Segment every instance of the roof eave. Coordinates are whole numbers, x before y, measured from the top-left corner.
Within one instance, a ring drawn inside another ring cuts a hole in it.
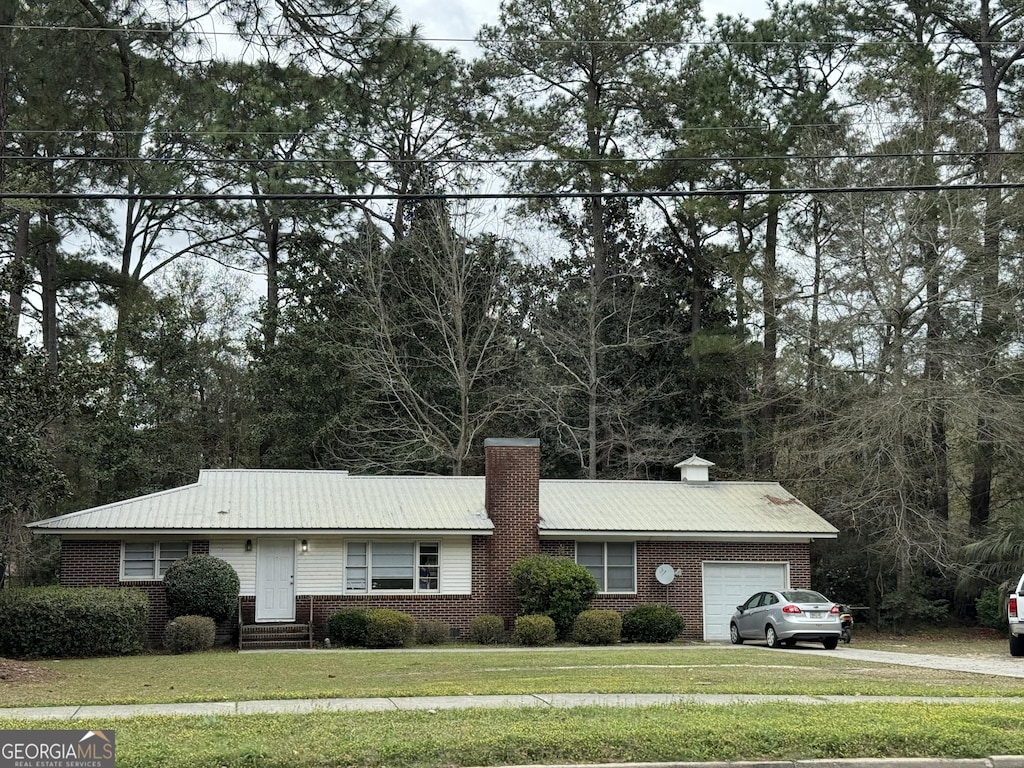
[[[795,542],[805,542],[815,539],[836,539],[839,531],[831,532],[824,531],[806,532],[738,531],[649,531],[627,530],[563,530],[541,529],[539,533],[541,538],[569,538],[573,539],[588,538],[642,540],[660,540],[706,542],[710,541],[721,542],[740,541],[750,543]]]
[[[97,537],[116,538],[127,536],[161,536],[168,535],[204,537],[219,536],[249,537],[260,536],[285,536],[308,537],[319,535],[342,536],[381,536],[385,535],[402,536],[492,536],[493,528],[453,529],[401,529],[397,528],[377,529],[252,529],[246,528],[224,529],[174,528],[96,528],[92,529],[76,528],[37,528],[33,531],[40,534],[95,538]]]

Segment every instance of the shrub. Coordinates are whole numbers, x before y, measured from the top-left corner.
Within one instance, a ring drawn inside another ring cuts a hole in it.
[[[172,620],[166,626],[164,634],[164,648],[174,654],[188,653],[208,650],[213,647],[215,641],[216,625],[213,619],[207,616],[183,615]]]
[[[237,606],[240,587],[238,575],[230,564],[219,558],[208,555],[192,555],[171,563],[164,577],[164,582],[169,614],[173,617],[188,615],[208,616],[216,622],[223,621],[232,615]]]
[[[1004,632],[1008,631],[1009,624],[1006,603],[1001,591],[995,587],[989,587],[982,592],[975,602],[977,618],[979,625]]]
[[[447,623],[436,620],[425,620],[416,624],[416,640],[419,644],[430,645],[440,645],[449,641],[451,637],[451,628]]]
[[[556,639],[556,627],[554,621],[549,616],[535,614],[516,617],[514,625],[513,639],[518,645],[527,646],[545,646],[553,644]]]
[[[683,616],[668,605],[658,604],[644,604],[627,611],[622,617],[622,638],[631,642],[660,643],[670,642],[680,635],[686,627]]]
[[[502,617],[491,614],[485,614],[474,617],[471,621],[469,627],[469,637],[478,644],[493,645],[503,641],[505,633],[505,623]]]
[[[363,609],[347,609],[331,614],[327,619],[327,635],[335,645],[354,647],[366,647],[367,641],[368,610]]]
[[[622,627],[622,618],[615,610],[590,609],[579,614],[573,624],[572,639],[576,642],[583,645],[608,645],[618,643],[621,637]]]
[[[415,620],[411,615],[390,609],[370,609],[368,613],[366,631],[366,646],[370,648],[387,648],[408,647],[414,644],[415,636]]]
[[[144,647],[149,603],[146,593],[137,589],[71,588],[51,586],[0,590],[0,656],[19,658],[127,655],[141,652]]]
[[[582,566],[570,559],[541,554],[519,559],[511,568],[512,586],[519,603],[519,611],[521,615],[542,614],[551,617],[555,624],[558,637],[568,637],[575,619],[582,611],[586,610],[597,593],[597,585],[591,574]]]

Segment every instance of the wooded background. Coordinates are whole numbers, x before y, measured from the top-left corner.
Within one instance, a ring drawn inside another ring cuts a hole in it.
[[[381,0],[0,0],[0,551],[15,582],[46,581],[55,568],[49,543],[29,540],[24,522],[196,481],[203,467],[339,468],[361,473],[480,473],[486,436],[539,436],[545,477],[677,479],[673,464],[695,452],[715,462],[716,479],[776,479],[843,530],[839,542],[816,551],[815,587],[838,600],[870,606],[873,621],[893,627],[947,618],[975,621],[975,598],[1024,568],[1024,388],[1021,254],[1024,3],[1016,1],[780,2],[763,19],[704,18],[691,0],[506,0],[497,23],[480,30],[469,61],[409,27]]]

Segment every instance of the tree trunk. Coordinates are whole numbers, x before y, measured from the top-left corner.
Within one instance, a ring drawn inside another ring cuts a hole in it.
[[[992,387],[992,369],[997,355],[1001,325],[1000,286],[1000,235],[1002,227],[1001,190],[997,188],[985,189],[982,255],[982,288],[979,339],[980,350],[979,391],[983,400]],[[985,100],[983,122],[986,137],[983,180],[986,184],[997,184],[1002,181],[1001,132],[999,89],[1000,81],[989,44],[979,41],[978,48],[981,66],[981,82]],[[982,405],[978,411],[976,426],[976,444],[969,502],[971,527],[976,530],[984,527],[989,520],[995,443],[988,415]],[[980,27],[985,37],[989,35],[989,0],[981,0]]]
[[[588,446],[587,471],[589,479],[596,479],[598,466],[598,417],[601,358],[604,283],[606,272],[606,256],[604,222],[603,173],[599,164],[595,161],[589,165],[590,219],[589,225],[593,249],[590,282],[590,306],[588,316],[589,356],[588,387],[588,416],[587,439]],[[601,133],[596,117],[599,106],[600,96],[596,84],[592,82],[588,84],[588,125],[587,130],[589,157],[594,160],[602,158]]]
[[[939,214],[937,202],[930,197],[921,227],[922,234],[920,244],[922,264],[926,276],[925,337],[924,369],[925,377],[925,395],[929,421],[931,504],[933,511],[941,521],[949,520],[948,461],[946,431],[946,410],[943,391],[944,369],[941,350],[944,331],[941,306],[942,296],[939,278],[941,267],[938,248],[939,228]],[[925,183],[938,183],[934,159],[927,159],[926,173],[930,176]]]
[[[55,376],[59,368],[58,326],[57,311],[58,264],[57,255],[57,230],[54,224],[52,211],[45,216],[48,232],[39,249],[39,264],[41,291],[41,309],[43,346],[47,356],[47,370],[50,376]]]
[[[768,201],[762,281],[762,310],[764,323],[762,365],[761,401],[759,419],[758,471],[762,476],[769,477],[773,475],[775,460],[774,438],[777,385],[778,309],[777,300],[777,250],[781,200],[779,196],[771,195]],[[777,174],[773,174],[769,185],[775,189],[781,184]]]
[[[745,235],[746,224],[745,198],[741,195],[738,199],[735,220],[737,251],[738,257],[736,271],[733,277],[735,287],[735,311],[736,345],[741,346],[746,343],[747,309],[743,287],[746,279],[746,271],[749,264],[749,238]],[[751,418],[749,403],[749,387],[746,378],[748,374],[746,366],[738,366],[738,376],[742,378],[738,383],[737,389],[739,401],[740,429],[744,469],[751,474],[756,473],[756,457],[753,445]]]
[[[31,215],[27,210],[19,211],[16,229],[14,253],[11,268],[11,281],[9,293],[6,323],[11,335],[16,337],[20,329],[20,320],[24,297],[24,290],[28,283],[29,245],[29,238]]]
[[[814,268],[811,295],[811,308],[808,335],[806,392],[811,401],[816,400],[818,387],[820,383],[820,316],[821,290],[823,275],[823,250],[821,227],[823,212],[821,203],[817,199],[811,202],[812,210],[812,243],[814,258]]]

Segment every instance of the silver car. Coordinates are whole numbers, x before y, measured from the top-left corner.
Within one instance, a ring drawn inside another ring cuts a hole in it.
[[[737,608],[730,621],[730,639],[733,644],[740,644],[747,640],[764,640],[768,646],[773,648],[783,645],[792,646],[798,641],[821,642],[827,650],[836,649],[841,634],[840,607],[815,591],[803,589],[757,592]]]

